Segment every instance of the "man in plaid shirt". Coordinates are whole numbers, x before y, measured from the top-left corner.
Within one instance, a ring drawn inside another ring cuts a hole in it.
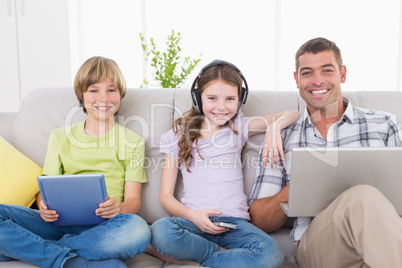
[[[308,41],[300,47],[296,54],[296,70],[294,75],[300,94],[307,104],[305,112],[296,123],[283,131],[282,136],[285,158],[283,164],[272,168],[264,166],[265,159],[261,159],[260,167],[257,171],[250,199],[250,211],[252,222],[267,233],[278,229],[286,222],[287,217],[280,207],[279,203],[288,201],[291,158],[292,149],[298,147],[389,147],[402,146],[402,129],[395,116],[389,113],[353,107],[349,100],[342,96],[341,85],[346,79],[346,68],[342,63],[341,52],[334,42],[321,38],[317,38]],[[293,219],[293,228],[290,235],[295,246],[295,254],[299,267],[402,267],[402,221],[392,205],[376,188],[366,185],[358,185],[347,190],[336,199],[322,212],[315,218],[298,217]]]

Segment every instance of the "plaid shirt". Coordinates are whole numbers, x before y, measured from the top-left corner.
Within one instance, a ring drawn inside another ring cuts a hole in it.
[[[271,169],[268,164],[264,167],[260,158],[259,168],[256,169],[256,173],[249,204],[260,198],[272,196],[276,194],[290,182],[290,173],[292,149],[298,147],[308,147],[312,148],[327,147],[393,147],[402,146],[402,131],[401,124],[396,121],[396,116],[392,114],[385,112],[353,107],[347,98],[343,98],[344,106],[347,107],[341,119],[330,127],[327,134],[327,140],[324,139],[312,122],[306,107],[304,113],[297,122],[286,129],[282,131],[282,137],[285,156],[285,162]],[[292,241],[300,241],[304,233],[313,218],[307,217],[293,218],[293,229],[290,234]]]

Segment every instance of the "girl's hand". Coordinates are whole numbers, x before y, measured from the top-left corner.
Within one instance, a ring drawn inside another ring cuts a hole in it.
[[[97,216],[101,216],[100,217],[109,219],[112,218],[120,213],[120,207],[119,203],[116,198],[112,198],[108,197],[110,198],[106,201],[100,204],[99,207],[95,212]]]
[[[267,156],[270,164],[270,167],[273,168],[274,160],[275,160],[276,165],[279,165],[279,160],[280,158],[284,159],[284,156],[282,140],[280,133],[281,129],[277,127],[277,125],[276,121],[272,123],[271,123],[267,129],[264,140],[263,149],[261,156],[263,160],[263,166],[266,167],[267,163]]]
[[[203,210],[199,210],[193,211],[192,215],[190,220],[203,232],[206,233],[215,234],[213,235],[219,234],[225,232],[226,232],[230,229],[227,228],[214,225],[210,219],[209,220],[210,215],[219,215],[223,213],[219,211],[214,209],[201,209]]]
[[[38,206],[41,218],[46,222],[53,222],[57,221],[57,220],[59,216],[55,210],[51,210],[47,208],[43,201],[40,201]]]

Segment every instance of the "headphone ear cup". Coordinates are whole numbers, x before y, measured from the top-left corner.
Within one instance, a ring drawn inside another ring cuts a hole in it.
[[[197,112],[202,114],[203,112],[202,107],[201,96],[200,92],[196,89],[193,89],[191,93],[193,103],[193,107],[195,108]]]
[[[246,102],[248,94],[248,92],[247,88],[243,87],[242,86],[241,95],[241,96],[239,100],[238,110],[238,112],[241,108]]]
[[[248,96],[248,87],[243,87],[242,90],[242,101],[243,105],[245,104]]]

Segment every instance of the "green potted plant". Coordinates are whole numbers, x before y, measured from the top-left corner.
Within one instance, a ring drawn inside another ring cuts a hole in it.
[[[167,88],[178,88],[184,84],[185,80],[201,60],[200,58],[196,59],[192,59],[188,56],[181,60],[181,56],[179,55],[182,49],[180,45],[181,43],[181,36],[179,32],[176,34],[172,29],[172,33],[168,36],[166,44],[167,44],[167,48],[165,52],[158,51],[152,37],[150,39],[150,47],[140,32],[142,48],[145,55],[145,60],[150,63],[152,70],[151,74],[153,78],[152,82],[146,79],[145,78],[141,87],[149,86]]]

